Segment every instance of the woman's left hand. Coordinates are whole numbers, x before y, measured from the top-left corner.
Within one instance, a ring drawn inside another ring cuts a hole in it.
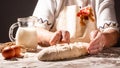
[[[91,39],[88,49],[89,54],[96,54],[103,50],[103,48],[105,44],[105,37],[103,33],[98,30],[94,30],[96,31],[92,31],[90,34],[90,41]]]

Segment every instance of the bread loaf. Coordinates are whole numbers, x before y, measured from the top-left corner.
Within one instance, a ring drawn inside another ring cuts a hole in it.
[[[38,53],[38,59],[44,61],[60,60],[66,59],[70,59],[79,57],[83,55],[86,55],[87,53],[87,49],[88,43],[84,43],[80,42],[79,43],[75,43],[65,44],[56,44],[58,45],[48,47],[44,49]]]

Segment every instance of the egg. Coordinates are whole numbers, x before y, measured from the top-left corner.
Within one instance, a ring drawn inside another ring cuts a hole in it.
[[[15,54],[15,50],[9,46],[8,46],[2,49],[2,55],[5,59],[9,59],[13,58]]]
[[[15,45],[11,46],[11,49],[12,47],[15,51],[15,56],[13,57],[21,57],[21,46]]]

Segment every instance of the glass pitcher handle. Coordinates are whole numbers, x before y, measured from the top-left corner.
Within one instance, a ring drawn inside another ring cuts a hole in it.
[[[12,36],[15,35],[13,33],[14,29],[18,27],[18,23],[13,23],[15,24],[12,24],[9,30],[9,38],[13,43],[15,40],[16,39]]]

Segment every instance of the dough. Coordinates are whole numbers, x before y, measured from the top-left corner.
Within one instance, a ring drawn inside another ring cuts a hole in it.
[[[38,53],[38,59],[44,61],[60,60],[66,59],[70,59],[79,57],[87,54],[87,49],[88,43],[78,42],[77,43],[63,44],[59,44],[52,46],[48,47],[44,49]]]

